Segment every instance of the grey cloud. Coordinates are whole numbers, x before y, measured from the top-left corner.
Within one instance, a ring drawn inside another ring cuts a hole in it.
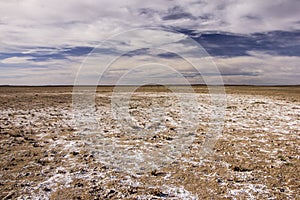
[[[165,20],[175,20],[179,19],[186,18],[194,20],[197,18],[195,17],[190,13],[184,11],[182,7],[178,6],[176,6],[174,7],[169,9],[167,15],[163,16],[162,19]]]
[[[160,1],[156,0],[149,2],[142,2],[133,0],[125,1],[118,0],[114,1],[83,1],[75,0],[71,2],[62,2],[58,0],[48,1],[27,1],[25,0],[17,4],[12,1],[4,1],[0,2],[1,24],[0,29],[1,33],[0,38],[8,44],[14,44],[17,38],[18,43],[39,43],[43,46],[50,41],[55,45],[65,43],[76,45],[83,45],[87,45],[94,41],[98,41],[109,35],[134,27],[138,27],[147,25],[160,26],[178,26],[182,28],[191,28],[201,31],[211,30],[238,33],[243,33],[262,32],[276,30],[291,30],[300,29],[299,24],[300,13],[298,8],[300,7],[300,1],[291,0],[287,1],[255,0],[246,2],[241,0],[227,1],[193,1],[189,0],[185,1]],[[190,19],[183,21],[180,19]]]
[[[176,13],[164,16],[164,17],[161,18],[164,20],[175,20],[185,18],[192,19],[196,19],[196,17],[195,17],[189,13],[185,13],[184,12],[180,13]]]
[[[211,55],[218,57],[230,54],[233,58],[247,56],[246,61],[231,64],[236,67],[227,71],[222,71],[223,75],[226,75],[227,81],[232,81],[231,76],[240,77],[257,78],[256,81],[266,73],[275,74],[276,68],[269,68],[270,64],[279,67],[278,63],[290,66],[291,71],[287,72],[280,68],[279,72],[286,73],[285,79],[289,83],[297,81],[294,76],[298,74],[297,67],[299,44],[300,14],[299,10],[300,0],[279,1],[269,0],[255,0],[251,1],[237,0],[226,1],[210,0],[197,1],[193,0],[177,1],[163,1],[159,0],[147,1],[130,0],[126,1],[120,0],[85,1],[77,0],[70,1],[52,0],[25,0],[21,1],[0,1],[0,50],[2,59],[6,59],[5,54],[10,53],[19,53],[44,47],[48,48],[51,54],[51,48],[57,53],[67,47],[71,48],[64,55],[69,56],[61,66],[66,66],[70,72],[74,68],[70,59],[77,59],[89,52],[75,47],[92,47],[115,34],[137,27],[154,26],[190,30],[189,36],[200,38],[201,33],[211,31],[223,41],[216,43],[213,35],[206,35],[210,40],[206,47],[210,50]],[[247,68],[249,62],[259,56],[248,53],[255,50],[261,54],[274,54],[270,57],[266,56],[264,60],[260,60],[257,68],[263,71],[252,71]],[[113,55],[118,52],[119,47],[130,45],[130,40],[123,43],[114,44],[113,48],[109,49],[105,47],[99,48],[99,53],[107,55]],[[160,58],[177,59],[172,54],[154,54]],[[48,53],[41,50],[36,52],[37,56]],[[228,33],[231,37],[222,35],[217,33]],[[278,58],[277,63],[271,62],[273,58]],[[56,65],[49,62],[49,69]],[[280,34],[296,34],[296,37],[287,35]],[[224,46],[230,47],[226,53]],[[257,41],[252,47],[248,45]],[[272,75],[267,79],[271,82]],[[234,79],[239,82],[244,79]],[[290,76],[293,81],[287,80]],[[4,70],[9,72],[9,67]],[[286,62],[291,61],[292,65]],[[244,69],[239,71],[239,67]],[[275,77],[280,77],[277,73]],[[0,69],[3,71],[5,66]]]

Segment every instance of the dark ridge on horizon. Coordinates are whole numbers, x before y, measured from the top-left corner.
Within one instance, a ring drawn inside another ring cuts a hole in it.
[[[233,84],[215,85],[198,84],[184,85],[180,85],[174,84],[162,85],[151,84],[147,85],[141,85],[143,86],[135,85],[0,85],[0,87],[96,87],[114,87],[118,86],[119,87],[137,87],[135,86],[144,87],[152,87],[171,86],[212,86],[223,86],[227,87],[234,86],[255,87],[300,87],[300,84],[290,85],[265,85],[239,84]]]

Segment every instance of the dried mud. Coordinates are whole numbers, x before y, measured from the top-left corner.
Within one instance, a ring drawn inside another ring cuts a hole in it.
[[[87,146],[86,142],[78,132],[78,127],[74,126],[74,121],[72,113],[72,87],[0,87],[0,146],[0,199],[7,199],[298,199],[300,192],[300,118],[299,87],[244,87],[226,87],[227,102],[225,122],[223,133],[214,147],[214,153],[203,158],[199,156],[199,148],[206,136],[209,110],[209,104],[207,90],[203,87],[195,87],[203,111],[201,116],[202,122],[195,133],[196,137],[189,150],[173,161],[158,169],[135,172],[128,170],[117,169],[101,161],[96,151]],[[103,133],[107,134],[108,139],[117,135],[108,115],[111,95],[111,88],[98,88],[96,102],[101,120]],[[156,87],[138,90],[132,102],[143,102],[131,105],[131,112],[141,117],[151,99],[146,99],[147,95],[158,94],[161,101],[171,105],[174,99],[170,98],[167,92]],[[172,139],[172,132],[177,130],[169,124],[167,134],[156,137],[167,142]],[[122,141],[126,140],[126,133],[120,133],[119,137]],[[141,124],[147,123],[147,116],[141,119]],[[156,142],[155,136],[150,142]],[[146,138],[140,138],[143,143]]]

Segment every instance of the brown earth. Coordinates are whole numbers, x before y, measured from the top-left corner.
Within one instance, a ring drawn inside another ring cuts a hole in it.
[[[184,153],[176,160],[158,169],[137,173],[120,170],[101,162],[93,149],[89,148],[72,123],[72,87],[0,87],[0,160],[0,199],[28,198],[63,199],[246,199],[300,199],[300,131],[300,102],[300,87],[265,87],[243,86],[226,86],[227,102],[225,122],[223,133],[215,145],[213,154],[203,158],[199,157],[199,149],[197,145],[201,145],[207,133],[207,125],[199,125],[197,130],[196,138],[190,150]],[[96,103],[99,108],[105,110],[110,105],[111,87],[98,87]],[[147,86],[139,89],[136,93],[150,94],[160,92],[164,94],[169,90],[158,86]],[[163,140],[170,140],[174,127],[168,125],[168,132],[162,136]],[[195,86],[194,89],[197,93],[205,95],[207,91],[207,87]],[[114,134],[114,127],[107,122],[108,129],[103,131]],[[144,97],[136,96],[137,102],[147,102]],[[147,105],[136,104],[135,108],[139,106],[143,107]],[[102,118],[109,118],[102,114]]]

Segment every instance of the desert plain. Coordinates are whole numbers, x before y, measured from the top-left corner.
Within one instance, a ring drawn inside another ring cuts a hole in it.
[[[6,87],[2,86],[0,92],[0,199],[299,199],[300,189],[300,86],[283,87],[261,86],[225,86],[226,102],[223,129],[212,149],[212,153],[203,157],[199,156],[201,146],[208,134],[210,107],[209,95],[206,86],[193,86],[200,107],[194,108],[201,110],[199,125],[193,133],[193,140],[165,163],[161,161],[157,167],[146,167],[166,153],[164,147],[175,141],[176,135],[180,134],[178,127],[180,103],[171,92],[160,86],[152,86],[140,88],[133,94],[130,102],[129,111],[136,119],[137,130],[149,127],[150,111],[158,105],[164,109],[159,131],[152,132],[148,135],[127,134],[126,129],[118,127],[118,123],[112,119],[111,108],[112,87],[98,87],[95,96],[96,117],[100,124],[97,130],[101,137],[90,138],[88,132],[96,133],[90,126],[80,127],[74,120],[72,101],[73,87]],[[150,157],[135,165],[135,160],[127,161],[129,156],[144,155]],[[112,148],[112,144],[117,144],[120,149]],[[188,98],[190,94],[183,94]],[[118,159],[123,160],[118,164]],[[100,149],[95,146],[100,145]]]

